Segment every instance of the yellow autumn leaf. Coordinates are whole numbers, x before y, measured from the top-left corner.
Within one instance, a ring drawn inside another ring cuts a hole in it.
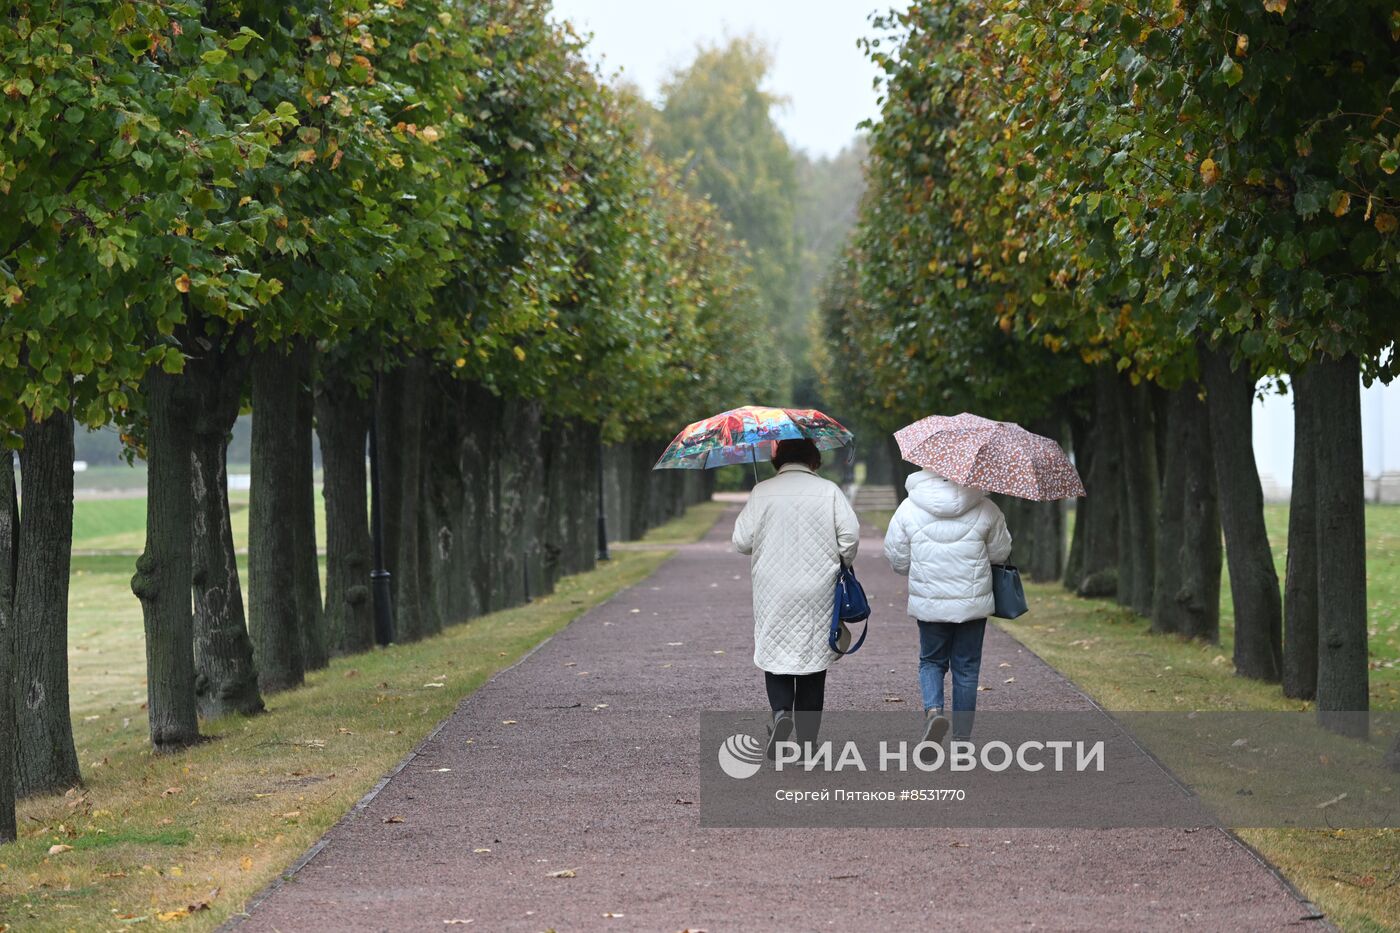
[[[1351,198],[1349,193],[1342,191],[1336,191],[1332,197],[1330,205],[1333,215],[1340,218],[1344,216],[1349,211]]]
[[[518,361],[523,362],[526,358],[526,351],[521,346],[516,346],[514,349],[514,353]]]
[[[1286,11],[1287,5],[1287,0],[1264,0],[1263,4],[1264,8],[1267,12],[1273,13],[1281,15]]]
[[[418,134],[420,138],[430,143],[435,142],[441,138],[441,132],[435,126],[426,126]]]
[[[178,292],[187,293],[190,291],[191,281],[188,275],[183,274],[175,280],[175,286]]]
[[[1249,39],[1248,35],[1241,33],[1236,37],[1235,52],[1235,56],[1242,58],[1247,55],[1249,46]]]
[[[298,151],[293,160],[293,164],[310,163],[314,162],[316,158],[316,153],[314,149],[309,148]]]
[[[251,870],[253,866],[253,861],[250,856],[245,856],[240,859],[240,870],[246,872]]]
[[[1376,216],[1375,221],[1375,226],[1378,232],[1385,234],[1390,234],[1400,227],[1400,223],[1394,214],[1386,213],[1381,213]]]
[[[1214,185],[1219,178],[1219,168],[1216,162],[1211,158],[1207,158],[1201,162],[1199,171],[1203,182],[1207,185]]]
[[[460,369],[466,366],[466,359],[458,357],[454,362],[455,367]]]
[[[162,912],[158,912],[154,915],[159,922],[172,922],[181,920],[189,915],[185,909]]]

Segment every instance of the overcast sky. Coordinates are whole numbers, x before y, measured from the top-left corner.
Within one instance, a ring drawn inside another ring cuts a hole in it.
[[[619,70],[653,99],[671,71],[690,62],[698,45],[715,43],[733,36],[753,35],[766,42],[775,57],[769,90],[789,101],[775,116],[793,145],[815,155],[834,155],[855,136],[857,123],[877,114],[877,92],[871,87],[877,71],[856,46],[857,39],[869,33],[868,13],[892,5],[871,0],[554,0],[556,16],[573,22],[582,34],[593,33],[590,53],[608,75]]]

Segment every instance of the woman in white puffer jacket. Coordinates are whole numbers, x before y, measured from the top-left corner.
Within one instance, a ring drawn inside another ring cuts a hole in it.
[[[895,572],[909,577],[908,613],[918,621],[920,636],[920,682],[925,710],[924,741],[939,742],[947,732],[950,720],[944,715],[944,678],[951,666],[954,737],[966,740],[972,728],[986,619],[995,609],[990,565],[1007,561],[1013,545],[1002,512],[983,492],[959,485],[925,469],[908,477],[906,485],[909,495],[893,516],[884,543],[884,552]]]

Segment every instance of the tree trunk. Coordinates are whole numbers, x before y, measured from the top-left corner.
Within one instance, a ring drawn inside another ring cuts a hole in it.
[[[1252,411],[1255,381],[1248,365],[1232,370],[1230,348],[1200,348],[1201,372],[1208,396],[1209,425],[1235,617],[1234,665],[1241,676],[1277,682],[1281,673],[1281,597],[1263,513],[1263,495],[1252,445]]]
[[[1084,476],[1087,496],[1080,503],[1081,508],[1088,507],[1080,516],[1084,524],[1083,560],[1080,577],[1072,587],[1079,596],[1093,598],[1116,594],[1119,557],[1119,541],[1122,449],[1118,410],[1120,399],[1116,374],[1111,367],[1099,367],[1095,373],[1093,421],[1089,441],[1091,451],[1088,473]]]
[[[1220,581],[1222,552],[1207,417],[1196,383],[1188,383],[1169,395],[1165,425],[1171,442],[1164,447],[1164,471],[1157,539],[1155,588],[1152,615],[1154,631],[1213,641],[1218,640]]]
[[[1184,431],[1189,430],[1188,420],[1193,414],[1185,399],[1186,394],[1195,390],[1194,384],[1189,383],[1171,394],[1166,413],[1165,433],[1178,440],[1165,448],[1162,464],[1162,481],[1156,541],[1153,605],[1150,613],[1152,631],[1161,634],[1177,634],[1184,628],[1182,606],[1178,600],[1183,588],[1186,477],[1189,453],[1180,441]]]
[[[1318,388],[1311,368],[1294,373],[1290,379],[1294,409],[1295,434],[1284,596],[1284,624],[1282,681],[1284,696],[1311,701],[1316,696],[1318,673],[1318,595],[1319,565],[1317,458],[1325,411],[1319,408]]]
[[[24,446],[20,453],[22,496],[13,618],[17,668],[15,705],[18,734],[17,795],[24,796],[65,790],[82,782],[72,735],[67,660],[67,612],[72,540],[73,494],[73,422],[67,413],[54,413],[41,422],[28,421],[23,431]]]
[[[327,565],[324,625],[328,650],[340,656],[369,650],[375,643],[370,584],[372,556],[368,512],[366,450],[371,407],[350,382],[328,371],[318,383],[316,398],[316,428],[320,442],[323,466],[323,489],[327,534]]]
[[[291,519],[296,509],[295,478],[298,370],[290,354],[283,348],[269,347],[256,352],[252,365],[253,420],[251,446],[251,479],[249,529],[249,602],[250,628],[261,690],[266,694],[294,688],[304,683],[304,666],[296,591],[295,555],[296,537]]]
[[[1157,515],[1160,485],[1156,458],[1156,433],[1152,413],[1152,397],[1147,386],[1131,386],[1126,381],[1121,385],[1124,395],[1120,415],[1123,434],[1123,470],[1128,536],[1124,558],[1129,559],[1132,573],[1126,580],[1120,576],[1120,601],[1144,617],[1151,615],[1153,609]]]
[[[19,512],[12,451],[0,446],[0,843],[11,842],[17,838],[15,777],[16,771],[17,734],[15,716],[16,641],[13,620],[13,601],[17,553]]]
[[[1086,535],[1090,518],[1088,514],[1092,506],[1087,496],[1074,501],[1072,505],[1074,521],[1069,550],[1062,579],[1065,587],[1071,591],[1075,590],[1083,576],[1085,560]],[[1087,420],[1073,416],[1069,425],[1075,462],[1081,477],[1088,476],[1091,470],[1092,447],[1089,442],[1090,428]]]
[[[1320,723],[1330,730],[1357,737],[1365,737],[1369,727],[1364,712],[1369,709],[1366,554],[1359,365],[1355,356],[1318,359],[1312,378],[1317,391],[1319,418],[1316,449],[1317,539],[1320,547],[1326,547],[1326,559],[1318,561],[1317,603],[1318,607],[1318,648],[1317,705]]]
[[[399,642],[417,641],[431,632],[431,626],[424,605],[432,595],[423,591],[424,538],[421,519],[423,463],[423,406],[425,402],[426,366],[421,360],[411,360],[381,380],[381,455],[382,483],[386,487],[384,516],[386,557],[392,576],[395,611],[395,640]]]
[[[315,516],[314,437],[314,368],[312,347],[305,341],[299,341],[293,353],[297,374],[295,409],[295,439],[293,451],[293,510],[288,517],[293,529],[295,599],[301,634],[303,663],[305,671],[324,669],[329,661],[324,628]]]
[[[187,361],[185,376],[197,393],[191,466],[193,518],[192,548],[194,600],[193,645],[198,713],[208,720],[231,714],[252,715],[264,710],[251,641],[248,634],[228,500],[226,463],[228,438],[239,413],[249,365],[247,356],[231,345],[224,348],[211,347],[204,356]]]
[[[1178,596],[1180,635],[1217,644],[1219,640],[1220,598],[1223,556],[1217,487],[1208,414],[1197,385],[1185,402],[1191,413],[1185,435],[1171,442],[1182,444],[1187,451],[1184,498],[1185,508],[1182,536],[1182,554],[1181,590]]]
[[[176,751],[200,742],[196,698],[192,593],[194,570],[192,546],[194,535],[192,462],[196,396],[187,380],[154,367],[144,379],[142,388],[147,408],[147,514],[145,547],[130,586],[142,605],[146,639],[148,715],[152,747],[158,752]]]

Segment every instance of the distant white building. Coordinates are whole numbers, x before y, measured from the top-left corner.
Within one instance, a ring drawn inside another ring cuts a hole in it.
[[[1376,384],[1362,388],[1363,458],[1367,501],[1400,504],[1400,379],[1387,386]],[[1294,434],[1292,395],[1269,395],[1255,403],[1253,442],[1265,498],[1273,501],[1287,501],[1291,486]]]

